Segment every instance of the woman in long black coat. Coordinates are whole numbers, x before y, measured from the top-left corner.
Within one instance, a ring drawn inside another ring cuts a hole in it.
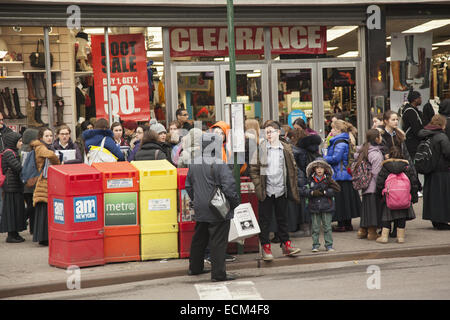
[[[19,235],[19,232],[26,230],[26,216],[23,190],[24,192],[24,186],[20,178],[22,167],[18,150],[19,150],[22,144],[22,138],[20,134],[15,132],[9,132],[4,138],[5,146],[5,150],[3,154],[1,164],[3,173],[5,177],[3,188],[4,193],[3,210],[0,226],[0,232],[8,232],[8,236],[5,242],[12,243],[17,243],[25,241],[25,239]]]
[[[144,134],[144,138],[142,140],[140,150],[136,152],[135,159],[136,161],[143,160],[168,160],[170,155],[166,154],[167,150],[158,140],[158,134],[154,131],[150,129]]]
[[[425,139],[431,137],[431,142],[433,150],[435,150],[435,154],[439,159],[436,166],[431,173],[425,175],[423,198],[423,220],[431,220],[434,228],[440,230],[450,230],[448,223],[450,220],[450,203],[448,200],[450,193],[450,141],[448,137],[445,133],[446,123],[446,118],[440,115],[435,115],[427,126],[419,132],[419,136]]]

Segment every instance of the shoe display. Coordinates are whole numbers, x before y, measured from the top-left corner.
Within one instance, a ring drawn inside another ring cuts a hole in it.
[[[262,259],[265,261],[272,261],[274,258],[271,251],[271,246],[270,244],[266,244],[262,246]]]
[[[288,256],[292,256],[300,252],[301,250],[298,248],[292,247],[291,245],[291,241],[289,240],[282,244],[282,248],[283,254]]]

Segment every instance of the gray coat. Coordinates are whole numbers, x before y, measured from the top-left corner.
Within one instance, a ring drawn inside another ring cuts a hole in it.
[[[215,178],[211,175],[211,165],[205,163],[201,164],[195,164],[199,162],[194,161],[194,164],[190,164],[185,186],[187,193],[193,202],[195,214],[195,220],[199,222],[218,222],[223,221],[212,212],[209,208],[209,201],[214,190],[217,181],[230,204],[231,209],[226,218],[227,219],[232,219],[234,215],[234,210],[240,203],[240,199],[236,191],[236,186],[231,169],[225,164],[214,164],[213,167]]]

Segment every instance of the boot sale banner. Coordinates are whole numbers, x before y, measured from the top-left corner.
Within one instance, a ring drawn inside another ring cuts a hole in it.
[[[111,77],[111,108],[113,117],[119,116],[121,120],[148,121],[150,117],[150,110],[148,90],[148,82],[145,45],[144,36],[141,34],[123,34],[109,36]],[[106,71],[106,58],[105,41],[103,35],[91,35],[94,79],[96,102],[96,112],[97,118],[103,118],[108,119],[107,76]]]
[[[404,33],[392,33],[391,38],[390,85],[390,102],[391,110],[398,111],[406,100],[410,89],[420,92],[424,104],[429,101],[431,69],[432,45],[432,32],[412,34]],[[423,106],[418,107],[422,110]]]

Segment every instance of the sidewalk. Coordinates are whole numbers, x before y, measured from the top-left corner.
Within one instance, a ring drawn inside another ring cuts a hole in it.
[[[450,254],[450,231],[438,231],[433,229],[430,222],[421,219],[422,198],[415,206],[416,219],[407,222],[406,240],[405,244],[398,244],[394,238],[387,244],[379,244],[374,241],[356,239],[356,233],[359,226],[359,219],[353,219],[354,232],[333,233],[335,252],[327,254],[322,245],[320,253],[311,253],[312,241],[310,237],[304,238],[291,238],[292,242],[302,250],[298,257],[292,258],[282,256],[281,249],[277,243],[272,245],[275,261],[268,263],[257,260],[258,253],[238,254],[235,262],[227,264],[227,270],[237,270],[246,268],[269,267],[288,265],[341,261],[371,259],[400,257]],[[5,242],[7,234],[0,234],[0,298],[11,297],[19,295],[63,290],[67,290],[66,282],[69,276],[64,269],[56,268],[48,265],[48,247],[42,247],[32,241],[32,236],[26,231],[21,234],[27,241],[17,244],[10,244]],[[187,275],[188,259],[170,259],[162,260],[117,263],[107,264],[103,266],[81,268],[81,288],[85,288],[106,285]]]

